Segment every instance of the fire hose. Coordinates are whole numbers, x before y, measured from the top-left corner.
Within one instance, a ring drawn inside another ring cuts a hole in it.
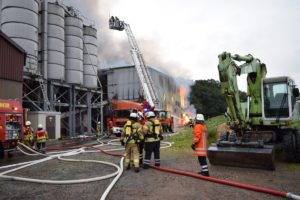
[[[151,165],[150,166],[151,168],[162,171],[176,174],[183,175],[195,178],[209,181],[221,184],[227,185],[244,189],[268,194],[285,198],[290,199],[300,200],[300,196],[294,194],[290,192],[284,192],[265,188],[236,182],[223,180],[224,179],[219,179],[211,177],[208,177],[189,172],[182,171],[168,168],[158,167]],[[108,155],[117,156],[122,156],[124,155],[116,154],[110,154]],[[171,143],[165,147],[161,147],[164,148],[169,147],[173,144]]]
[[[191,177],[195,178],[209,181],[217,183],[231,186],[249,190],[259,192],[290,199],[300,200],[300,196],[293,194],[289,192],[284,192],[265,188],[246,184],[214,178],[212,177],[208,177],[189,172],[182,171],[168,168],[158,167],[150,165],[151,168],[162,171],[177,174]],[[73,155],[84,152],[82,149],[94,149],[103,153],[111,156],[124,157],[124,154],[119,154],[109,153],[107,149],[106,151],[101,149],[96,146],[84,146],[79,149],[73,147],[59,148],[50,148],[47,150],[73,150],[75,151],[65,152],[60,156],[56,155],[47,157],[43,159],[36,161],[31,162],[26,162],[24,166],[19,167],[15,169],[0,173],[0,177],[12,179],[17,180],[34,182],[38,179],[32,179],[17,177],[3,175],[35,164],[42,162],[52,159],[55,157],[67,161],[75,161],[104,163],[106,162],[91,160],[84,160],[66,159],[62,159],[61,156],[66,156]],[[115,178],[103,194],[100,200],[104,200],[109,193],[113,186],[118,180],[122,174],[123,170],[123,157],[120,162],[121,167],[117,166],[118,171],[112,175],[108,177],[116,176]],[[79,183],[82,181],[87,181],[87,182],[91,181],[102,180],[102,177],[97,177],[95,178],[91,178],[90,180],[86,179],[77,180],[57,181],[47,180],[45,183],[59,184],[72,183]],[[169,143],[164,148],[169,147],[173,144]],[[113,142],[110,142],[109,145],[113,145]]]

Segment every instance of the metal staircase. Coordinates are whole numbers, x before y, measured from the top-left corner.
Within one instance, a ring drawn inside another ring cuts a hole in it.
[[[144,95],[150,106],[154,107],[155,105],[157,108],[159,101],[158,96],[155,90],[152,78],[143,58],[143,57],[139,49],[135,38],[133,34],[129,25],[123,21],[121,21],[116,17],[111,17],[109,21],[109,28],[115,30],[123,31],[125,29],[131,49],[131,53],[132,57],[134,63],[143,89]]]

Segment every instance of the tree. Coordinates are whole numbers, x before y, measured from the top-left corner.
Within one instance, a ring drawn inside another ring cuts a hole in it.
[[[226,105],[225,99],[222,94],[221,91],[220,82],[217,81],[213,79],[208,79],[210,80],[196,80],[194,84],[194,85],[191,86],[190,101],[195,107],[197,111],[197,113],[203,113],[205,116],[210,117],[216,116],[222,114],[226,111],[227,106]]]

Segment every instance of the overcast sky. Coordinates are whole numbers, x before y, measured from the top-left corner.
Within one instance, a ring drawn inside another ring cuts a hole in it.
[[[217,68],[218,60],[217,56],[224,51],[241,54],[251,54],[267,65],[268,77],[286,75],[291,76],[299,87],[300,79],[300,68],[299,64],[300,48],[300,0],[229,0],[225,1],[215,0],[64,0],[65,5],[72,5],[82,12],[84,16],[92,20],[98,30],[99,50],[99,62],[101,68],[120,66],[133,64],[130,56],[126,33],[108,29],[108,20],[111,15],[117,16],[129,24],[143,54],[147,65],[153,66],[172,75],[194,80],[203,79],[218,79],[218,73]],[[245,90],[245,76],[242,80],[241,89]]]

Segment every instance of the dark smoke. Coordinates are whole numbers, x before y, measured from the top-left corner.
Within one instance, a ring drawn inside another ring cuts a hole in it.
[[[130,54],[130,48],[128,42],[127,37],[125,32],[118,33],[124,35],[124,39],[120,41],[121,40],[116,39],[112,33],[114,30],[108,29],[108,22],[110,13],[110,8],[113,4],[117,4],[119,0],[110,1],[108,0],[64,0],[65,5],[71,5],[81,11],[83,15],[95,22],[95,25],[98,31],[98,46],[99,64],[100,68],[106,68],[130,65],[134,65]],[[175,77],[179,77],[187,79],[191,79],[191,75],[184,67],[179,65],[173,61],[165,59],[158,41],[153,40],[149,39],[142,39],[137,36],[134,31],[135,27],[131,27],[143,56],[145,61],[147,65],[155,68],[160,71],[171,75]]]

